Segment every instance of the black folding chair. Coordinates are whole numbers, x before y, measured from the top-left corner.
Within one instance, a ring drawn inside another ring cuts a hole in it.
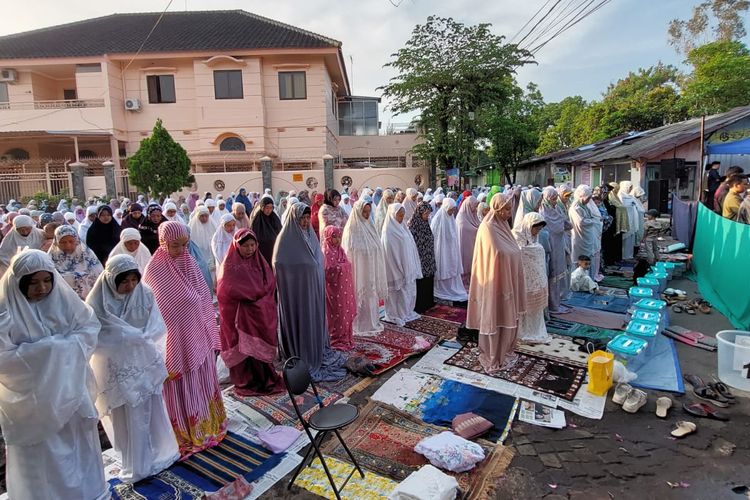
[[[364,474],[358,463],[340,435],[339,430],[353,422],[358,416],[359,412],[357,407],[346,403],[324,406],[319,396],[315,385],[311,378],[308,365],[300,358],[295,356],[287,359],[283,366],[283,378],[288,392],[296,413],[313,446],[308,450],[303,460],[297,468],[288,485],[289,490],[300,472],[307,466],[308,458],[312,461],[311,453],[313,450],[320,460],[335,494],[336,498],[340,500],[340,493],[357,470],[363,479]],[[333,432],[341,443],[355,466],[340,488],[338,489],[320,450],[320,446],[329,432]],[[306,421],[297,404],[295,396],[299,396],[307,391],[311,386],[320,408]],[[319,431],[314,438],[310,429]]]

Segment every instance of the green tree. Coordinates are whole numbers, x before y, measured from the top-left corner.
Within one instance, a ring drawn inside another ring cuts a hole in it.
[[[141,141],[139,149],[127,162],[130,182],[151,195],[157,197],[165,197],[195,182],[194,176],[190,173],[191,162],[184,148],[172,138],[168,131],[164,128],[161,119],[157,119],[151,136]]]
[[[492,33],[489,24],[467,26],[452,19],[430,16],[425,24],[416,26],[405,46],[396,52],[385,66],[393,68],[399,73],[381,88],[385,97],[390,100],[390,109],[396,114],[420,111],[420,122],[424,143],[415,148],[415,153],[444,168],[454,166],[468,168],[476,154],[476,140],[484,135],[477,117],[485,106],[500,106],[511,100],[515,85],[513,75],[518,67],[531,61],[530,54],[514,45],[503,43],[505,39]]]
[[[723,41],[710,43],[694,49],[688,55],[688,62],[694,66],[693,73],[686,78],[684,85],[684,93],[682,97],[692,116],[697,116],[722,112],[738,106],[750,105],[750,52],[746,46],[740,42],[734,41]]]
[[[674,19],[669,23],[668,32],[670,44],[679,52],[688,55],[690,51],[699,46],[712,41],[736,41],[742,38],[747,34],[744,24],[746,13],[750,7],[750,0],[707,0],[694,7],[692,17],[687,20]]]
[[[631,72],[624,78],[609,86],[601,101],[602,111],[600,131],[587,138],[590,142],[632,131],[646,130],[684,119],[685,113],[680,101],[678,82],[681,75],[675,67],[659,63],[655,66]]]
[[[488,106],[481,115],[482,127],[486,132],[486,136],[490,144],[487,154],[489,160],[494,164],[499,166],[505,177],[505,182],[514,184],[516,170],[518,163],[532,156],[538,146],[541,123],[545,117],[541,114],[545,107],[541,92],[535,84],[529,83],[525,91],[518,87],[514,89],[510,102],[502,106]]]
[[[554,118],[553,124],[549,126],[542,132],[539,145],[536,152],[540,155],[556,151],[580,146],[586,142],[581,136],[581,125],[589,104],[580,96],[572,96],[564,99],[558,103],[553,103],[547,113]]]

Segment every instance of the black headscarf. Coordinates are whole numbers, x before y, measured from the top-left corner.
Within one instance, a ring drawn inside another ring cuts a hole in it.
[[[129,207],[129,213],[123,217],[121,224],[121,229],[129,228],[140,229],[141,224],[147,219],[143,213],[143,207],[138,203],[131,203]],[[132,214],[135,211],[141,212],[141,215],[138,219],[134,218]]]
[[[324,195],[324,204],[328,205],[335,208],[334,201],[337,196],[340,200],[341,196],[340,194],[337,190],[333,189],[327,189]]]
[[[253,212],[250,223],[252,231],[255,233],[259,246],[259,250],[270,265],[274,247],[278,235],[282,227],[281,221],[276,213],[272,210],[270,215],[265,215],[263,208],[268,205],[273,205],[274,203],[272,198],[264,196],[259,202]]]
[[[147,216],[140,226],[139,231],[141,235],[141,241],[149,250],[153,254],[159,246],[158,233],[158,229],[159,225],[167,220],[162,214],[159,222],[155,223],[150,219],[150,215],[155,211],[161,212],[162,209],[160,205],[156,204],[150,204],[147,208]]]
[[[102,205],[97,211],[97,217],[93,222],[86,235],[86,244],[95,254],[104,267],[111,251],[119,243],[121,227],[113,217],[113,211],[109,205]],[[102,223],[99,217],[105,210],[112,218],[108,224]]]
[[[432,211],[430,204],[422,201],[417,207],[408,223],[408,226],[414,238],[418,251],[422,267],[422,271],[424,278],[434,276],[436,269],[434,242],[434,237],[429,222],[422,219],[422,214],[426,212],[428,213]]]

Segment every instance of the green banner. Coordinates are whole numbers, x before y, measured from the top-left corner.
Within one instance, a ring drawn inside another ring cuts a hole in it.
[[[698,287],[702,296],[727,317],[736,328],[750,331],[750,226],[723,218],[699,203],[693,252],[693,265],[697,274]]]

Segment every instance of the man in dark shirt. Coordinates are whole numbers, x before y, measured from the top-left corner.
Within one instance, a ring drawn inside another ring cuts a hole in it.
[[[708,166],[706,191],[704,194],[704,202],[709,208],[713,208],[713,198],[715,193],[722,181],[721,176],[719,171],[720,167],[720,161],[713,161]]]
[[[737,166],[731,166],[727,171],[726,176],[721,177],[721,183],[713,193],[713,210],[720,215],[722,214],[724,201],[729,191],[728,179],[733,175],[738,174],[744,174],[744,168]]]

